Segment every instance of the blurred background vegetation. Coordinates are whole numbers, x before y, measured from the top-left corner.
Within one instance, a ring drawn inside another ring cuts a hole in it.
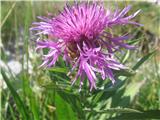
[[[104,81],[100,80],[97,85],[99,89],[89,92],[85,86],[82,90],[82,92],[78,92],[78,83],[72,87],[70,84],[70,79],[66,74],[68,70],[61,57],[55,68],[49,69],[50,70],[39,69],[38,66],[42,63],[40,53],[35,53],[35,41],[37,37],[29,29],[32,25],[32,21],[40,21],[35,17],[40,16],[47,16],[47,13],[53,13],[53,15],[58,15],[58,10],[62,10],[66,2],[57,2],[59,1],[47,2],[34,1],[26,2],[23,1],[18,2],[1,1],[1,41],[0,45],[1,49],[1,55],[0,66],[2,75],[0,75],[1,97],[1,116],[2,120],[56,120],[54,119],[63,120],[72,120],[83,119],[102,120],[114,118],[120,119],[134,119],[134,117],[144,119],[146,115],[148,118],[157,118],[156,116],[160,109],[160,33],[160,7],[157,3],[141,2],[130,2],[128,1],[118,2],[118,6],[121,8],[129,4],[133,6],[129,13],[132,13],[141,8],[142,12],[134,19],[145,26],[141,27],[134,27],[131,25],[121,27],[117,27],[113,32],[121,34],[128,32],[135,36],[133,40],[129,40],[129,44],[135,44],[138,48],[132,51],[124,50],[123,53],[117,54],[120,61],[132,69],[120,72],[115,72],[117,79],[116,85],[112,86],[109,80]],[[115,2],[105,2],[106,7],[115,8]],[[142,111],[152,111],[150,112],[139,115],[137,110]]]

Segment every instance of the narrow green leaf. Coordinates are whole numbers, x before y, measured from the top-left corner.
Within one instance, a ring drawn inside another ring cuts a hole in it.
[[[11,115],[10,115],[13,120],[16,120],[16,116],[15,112],[10,104],[8,106],[10,111]]]
[[[130,45],[136,44],[140,42],[140,41],[144,39],[144,37],[140,37],[140,38],[132,40],[129,40],[128,43]]]
[[[129,69],[123,69],[121,70],[115,71],[115,76],[119,77],[117,76],[123,76],[130,77],[136,74],[135,73],[133,70]]]
[[[127,108],[109,108],[111,109],[102,110],[98,110],[88,109],[84,109],[84,111],[88,112],[101,113],[141,113],[141,111],[133,109]]]
[[[92,102],[92,104],[94,104],[98,103],[99,99],[103,96],[104,92],[105,91],[101,91],[97,93]]]
[[[56,107],[56,113],[59,120],[72,120],[70,119],[75,120],[77,120],[76,116],[75,115],[75,114],[71,108],[71,106],[63,99],[57,94],[56,95],[55,103]]]
[[[24,93],[25,97],[25,99],[29,98],[31,99],[28,99],[28,102],[29,110],[31,110],[32,115],[33,113],[34,120],[39,120],[40,118],[40,117],[39,102],[37,101],[35,93],[33,92],[30,86],[29,77],[28,79],[28,74],[24,73],[19,79],[21,79],[23,82],[23,88],[22,89]]]
[[[1,71],[1,72],[5,82],[7,85],[14,99],[17,106],[17,108],[19,111],[19,113],[21,113],[24,120],[29,120],[29,116],[28,113],[30,112],[27,112],[27,109],[22,101],[17,93],[14,89],[9,81],[9,80],[4,71],[3,70],[2,68]]]
[[[63,73],[67,73],[69,71],[65,68],[54,67],[47,70],[49,70],[50,71]]]
[[[160,110],[148,110],[150,111],[146,111],[139,113],[126,113],[122,114],[119,116],[112,118],[109,119],[112,120],[117,120],[121,119],[124,120],[124,119],[128,120],[132,120],[139,119],[139,120],[146,119],[160,119]]]
[[[139,68],[142,64],[152,56],[154,55],[156,51],[152,51],[154,52],[149,53],[139,60],[135,66],[134,65],[132,69],[135,70]]]
[[[0,26],[2,29],[2,27],[11,13],[13,10],[16,4],[16,2],[14,2],[8,12],[4,19],[3,19],[1,24]]]
[[[127,59],[128,59],[130,55],[130,51],[128,49],[125,55],[124,55],[122,59],[122,63],[125,63]]]
[[[31,99],[30,97],[30,105],[34,118],[34,120],[39,120],[40,119],[40,115],[38,114],[40,114],[39,110],[38,103],[35,98],[36,97],[32,97]]]
[[[109,92],[115,91],[119,88],[124,85],[126,79],[122,80],[118,80],[117,78],[116,84],[112,85],[110,85],[104,86],[106,87],[102,90],[99,91],[106,91],[104,92],[109,91],[107,92],[111,91]]]
[[[145,81],[140,81],[133,83],[133,82],[128,84],[126,88],[126,90],[123,96],[129,96],[130,97],[130,101],[131,103],[134,99],[134,98],[138,93],[141,87],[144,85]],[[121,102],[122,102],[122,101],[121,100]]]

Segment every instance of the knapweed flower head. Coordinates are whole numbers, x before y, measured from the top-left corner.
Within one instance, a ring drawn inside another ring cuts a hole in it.
[[[128,16],[126,15],[132,6],[125,7],[123,10],[116,9],[113,13],[110,9],[105,9],[103,3],[91,2],[75,2],[72,6],[66,5],[63,11],[56,16],[51,18],[43,17],[37,17],[44,22],[33,22],[34,27],[31,28],[31,30],[36,30],[40,31],[36,34],[47,36],[46,39],[39,38],[37,42],[37,49],[42,49],[46,48],[49,49],[48,54],[43,55],[43,62],[41,66],[50,67],[54,66],[59,57],[62,56],[64,60],[72,65],[72,68],[70,72],[76,71],[77,72],[72,83],[73,84],[80,77],[80,89],[82,86],[84,81],[86,76],[87,76],[91,90],[96,87],[96,83],[97,79],[96,74],[99,73],[104,81],[104,79],[108,78],[114,83],[115,81],[114,77],[113,70],[118,70],[126,68],[114,58],[114,52],[121,49],[119,48],[133,49],[134,47],[127,44],[123,41],[129,39],[129,35],[115,36],[105,30],[108,29],[112,29],[113,26],[120,25],[124,25],[128,24],[139,25],[139,24],[131,20],[140,12],[139,10],[133,14]]]

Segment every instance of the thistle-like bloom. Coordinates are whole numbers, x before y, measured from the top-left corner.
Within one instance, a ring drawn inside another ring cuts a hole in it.
[[[118,70],[126,68],[114,59],[114,52],[118,50],[122,47],[124,48],[131,49],[135,47],[129,45],[124,42],[124,40],[128,40],[129,36],[125,35],[118,37],[113,36],[112,34],[106,31],[106,29],[110,29],[116,25],[124,25],[129,24],[140,25],[137,23],[130,20],[137,15],[139,11],[127,17],[126,15],[132,6],[125,7],[122,11],[116,9],[114,13],[109,10],[105,10],[104,5],[96,2],[85,2],[77,3],[75,2],[73,6],[66,5],[61,13],[57,16],[51,18],[43,17],[37,17],[44,22],[38,22],[32,23],[36,26],[31,28],[31,30],[36,30],[41,31],[36,34],[44,35],[48,38],[41,40],[41,37],[37,42],[37,49],[42,49],[46,48],[50,50],[47,55],[44,55],[44,63],[40,66],[51,67],[57,62],[59,56],[63,56],[64,60],[72,65],[71,73],[77,68],[77,73],[72,83],[73,84],[80,77],[80,89],[83,84],[84,79],[85,81],[85,76],[87,76],[89,81],[90,89],[96,88],[96,73],[100,74],[103,80],[109,78],[114,84],[115,80],[112,70]]]

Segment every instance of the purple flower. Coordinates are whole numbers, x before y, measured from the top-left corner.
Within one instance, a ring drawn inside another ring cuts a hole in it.
[[[115,37],[110,33],[105,30],[110,29],[116,25],[124,25],[128,24],[141,25],[137,23],[130,20],[137,15],[141,11],[139,10],[132,15],[126,16],[131,7],[131,6],[126,7],[121,11],[117,8],[114,13],[109,10],[105,10],[103,4],[95,2],[83,2],[79,3],[75,2],[73,6],[66,5],[63,11],[57,16],[52,18],[42,17],[37,17],[44,22],[34,22],[35,27],[32,27],[31,30],[36,30],[40,31],[36,34],[40,34],[46,36],[46,39],[41,40],[41,37],[37,42],[37,49],[42,49],[46,48],[50,50],[47,55],[44,55],[44,61],[41,66],[48,67],[52,67],[57,61],[59,56],[63,56],[64,60],[69,63],[73,66],[71,72],[78,68],[77,74],[72,82],[72,84],[80,77],[80,89],[83,84],[86,75],[89,81],[90,89],[96,88],[96,83],[97,79],[96,77],[96,73],[100,74],[103,80],[109,78],[113,83],[115,82],[114,75],[112,70],[118,70],[126,68],[114,59],[114,52],[121,49],[119,48],[133,49],[134,47],[127,44],[123,41],[130,38],[130,36],[126,35]]]

